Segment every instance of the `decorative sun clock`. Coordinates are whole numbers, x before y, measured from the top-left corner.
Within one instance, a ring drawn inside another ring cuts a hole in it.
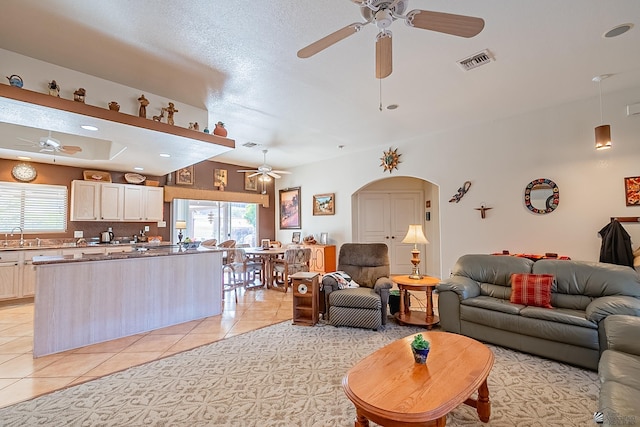
[[[319,274],[314,272],[299,272],[290,276],[292,280],[293,294],[293,324],[298,325],[314,326],[318,321],[319,315]]]
[[[389,171],[389,173],[392,173],[393,169],[397,169],[397,167],[400,162],[399,158],[401,154],[397,153],[398,149],[392,150],[390,146],[389,151],[384,151],[382,157],[380,158],[382,162],[380,166],[384,168],[384,172]]]
[[[28,182],[32,181],[36,178],[37,174],[36,169],[32,165],[25,163],[19,163],[12,168],[12,175],[16,180],[24,182]]]

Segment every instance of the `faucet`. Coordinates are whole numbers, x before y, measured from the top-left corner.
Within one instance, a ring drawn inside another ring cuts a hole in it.
[[[20,231],[20,237],[19,246],[22,247],[24,246],[24,235],[23,228],[19,226],[15,226],[11,231],[9,235],[13,237],[14,235],[14,231],[17,229],[21,230]]]

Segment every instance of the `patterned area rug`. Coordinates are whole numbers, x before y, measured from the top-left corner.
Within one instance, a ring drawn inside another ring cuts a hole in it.
[[[327,326],[305,327],[294,326],[289,321],[227,339],[8,407],[0,409],[0,425],[5,426],[247,426],[353,426],[355,408],[342,392],[341,379],[348,369],[369,353],[397,339],[424,330],[391,323],[384,332]],[[488,381],[492,406],[491,421],[485,425],[480,422],[474,409],[462,404],[448,416],[447,426],[593,426],[592,415],[596,408],[599,386],[597,373],[490,345],[495,355],[495,364]]]

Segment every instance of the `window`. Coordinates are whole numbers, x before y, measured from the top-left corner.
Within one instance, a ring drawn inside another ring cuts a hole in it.
[[[20,226],[25,233],[46,233],[65,232],[67,227],[67,196],[68,192],[66,186],[1,182],[0,187],[0,232],[8,233]]]
[[[196,241],[201,241],[216,238],[218,243],[230,239],[235,240],[238,245],[256,246],[257,226],[257,204],[251,203],[174,199],[174,219],[179,220],[185,220],[188,228],[183,232],[184,236]],[[176,231],[173,236],[178,236]]]

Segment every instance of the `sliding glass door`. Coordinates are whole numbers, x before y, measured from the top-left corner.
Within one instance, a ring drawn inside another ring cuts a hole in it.
[[[201,241],[211,239],[217,239],[218,243],[230,239],[235,240],[237,245],[256,246],[257,236],[257,205],[249,203],[228,202],[201,200],[191,200],[175,199],[173,205],[174,227],[176,221],[186,221],[186,228],[183,232],[184,237],[196,241]],[[172,234],[176,242],[178,230],[174,230]]]

